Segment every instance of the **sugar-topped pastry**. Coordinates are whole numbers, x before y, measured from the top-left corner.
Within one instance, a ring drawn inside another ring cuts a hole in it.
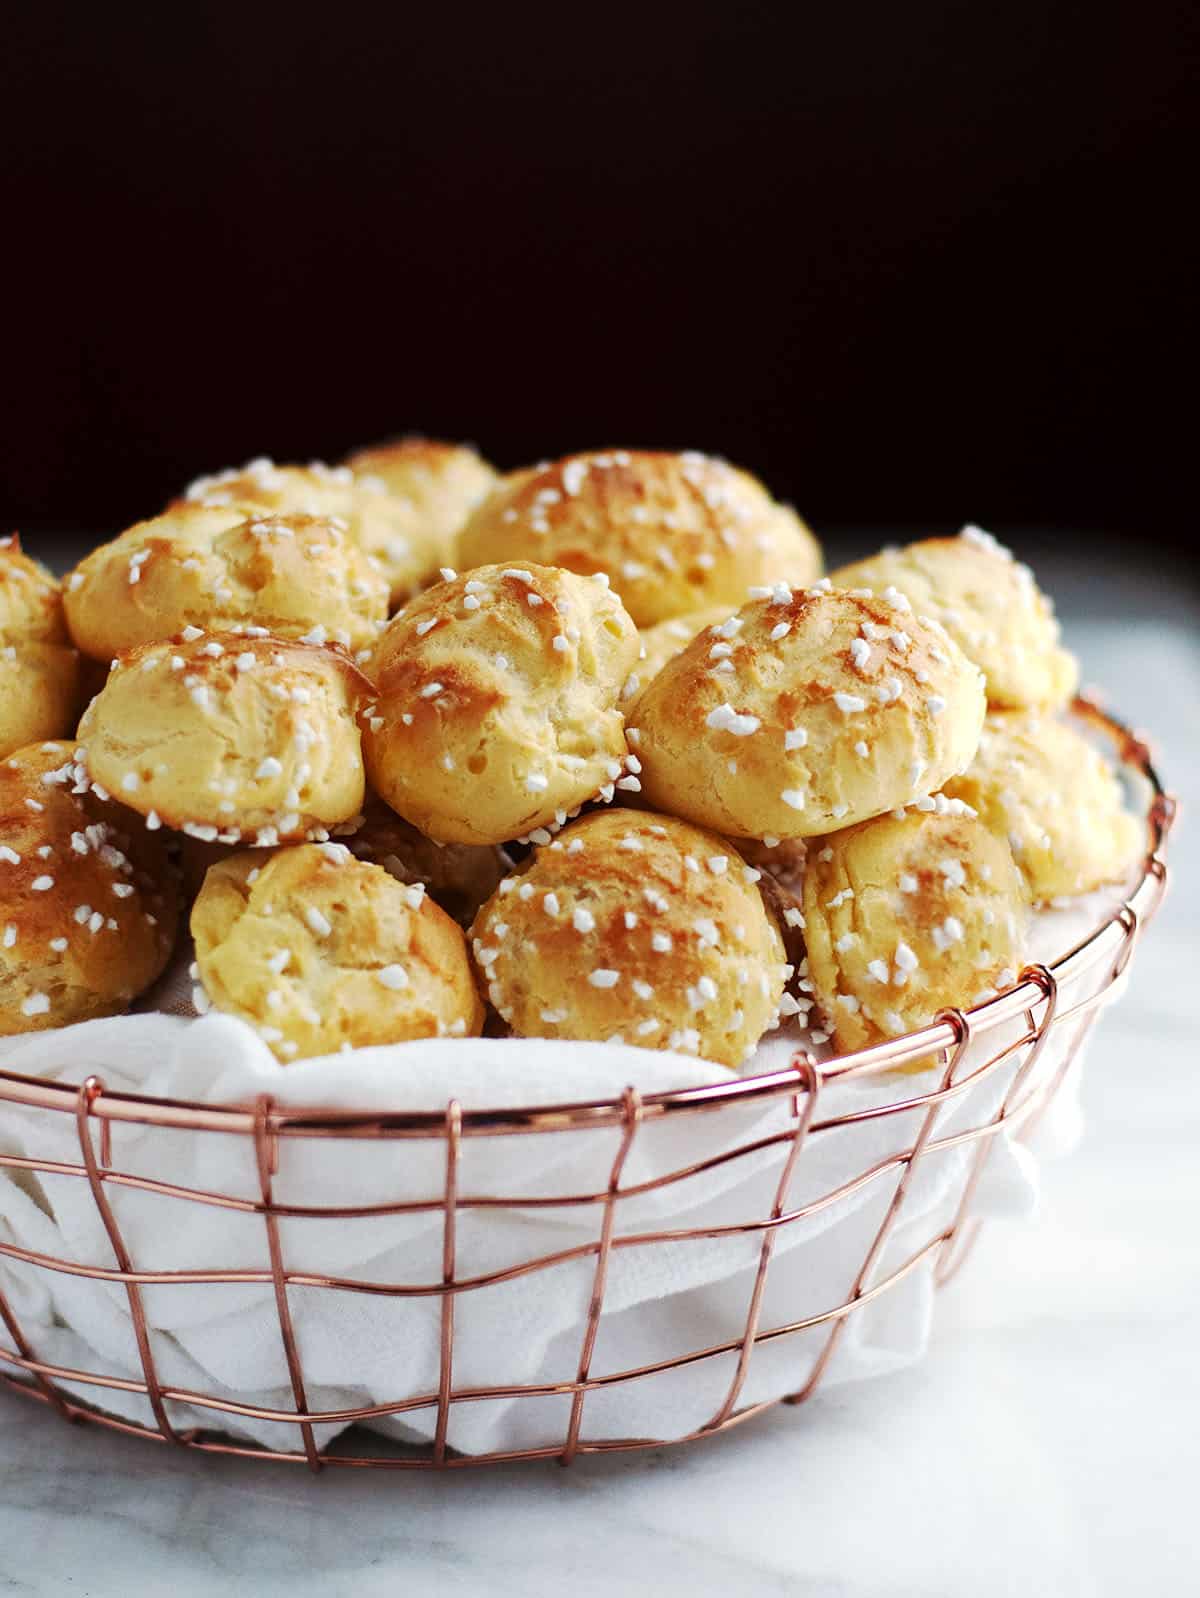
[[[841,588],[867,588],[885,596],[892,589],[906,596],[918,612],[939,620],[967,657],[984,670],[989,703],[1005,707],[1059,706],[1069,701],[1078,679],[1077,661],[1060,646],[1058,626],[1051,603],[1038,587],[1029,567],[1016,561],[994,537],[971,525],[955,538],[930,538],[902,548],[889,548],[865,560],[840,568],[830,579]]]
[[[975,817],[930,811],[878,817],[810,844],[803,896],[809,979],[840,1051],[859,1049],[925,1026],[945,1007],[967,1007],[1014,983],[1023,964],[1027,909],[1024,886],[1005,841]]]
[[[760,893],[757,871],[745,865],[723,839],[666,815],[611,810],[594,812],[571,825],[503,882],[478,916],[471,932],[471,949],[494,1008],[517,1035],[613,1042],[688,1053],[735,1067],[748,1058],[764,1031],[777,1022],[786,980],[791,974],[778,928]]]
[[[205,840],[265,845],[318,835],[360,813],[364,794],[362,752],[356,713],[371,687],[343,651],[293,641],[205,632],[189,628],[175,640],[143,646],[121,657],[79,724],[80,757],[93,783],[145,817],[148,826],[165,825]]]
[[[511,862],[500,847],[433,842],[379,801],[368,800],[362,825],[347,835],[338,835],[356,857],[382,866],[401,883],[424,886],[433,900],[463,926],[468,926],[481,906],[511,869]]]
[[[560,566],[585,575],[605,573],[639,628],[720,604],[739,605],[748,583],[782,580],[803,584],[819,575],[820,548],[808,529],[791,508],[774,502],[758,480],[718,459],[692,452],[678,453],[615,450],[579,454],[507,477],[470,518],[459,537],[457,566],[461,569],[498,561]]]
[[[476,1036],[484,1018],[462,931],[420,886],[404,886],[380,866],[355,859],[343,844],[286,847],[272,852],[243,851],[211,867],[190,916],[199,978],[197,1007],[211,1006],[250,1022],[282,1061],[419,1038]]]
[[[986,720],[977,755],[967,771],[947,784],[946,791],[970,804],[987,824],[1007,839],[1035,902],[1082,893],[1124,877],[1147,846],[1144,829],[1124,807],[1120,782],[1108,759],[1074,728],[1047,713],[1032,712],[992,712]]]
[[[217,631],[254,629],[277,637],[327,639],[357,651],[373,645],[388,615],[388,583],[375,562],[356,544],[343,518],[259,511],[239,505],[218,506],[184,502],[93,550],[65,581],[64,604],[73,639],[86,654],[105,663],[125,650],[173,636],[189,625]]]
[[[79,658],[66,633],[59,584],[45,568],[25,555],[15,534],[0,539],[0,757],[35,741],[69,736],[74,729],[81,701]]]
[[[36,1031],[121,1012],[163,972],[175,940],[179,905],[164,847],[118,806],[100,804],[83,788],[70,742],[45,742],[18,750],[0,761],[0,1035]]]
[[[889,599],[827,589],[796,590],[781,582],[766,589],[726,621],[706,630],[666,665],[639,700],[628,740],[640,759],[645,802],[734,837],[805,837],[827,833],[935,792],[949,777],[967,768],[975,752],[986,708],[982,678],[937,622],[917,617],[901,594]]]
[[[443,540],[436,528],[414,517],[410,505],[390,492],[378,475],[357,476],[349,466],[328,466],[319,462],[281,466],[261,457],[244,466],[197,479],[186,490],[185,501],[216,508],[243,505],[271,511],[340,518],[361,548],[376,559],[388,581],[393,603],[399,603],[433,577],[444,562]]]
[[[432,535],[438,544],[441,565],[454,566],[457,535],[470,514],[500,480],[497,472],[469,445],[427,439],[413,436],[359,450],[346,461],[359,480],[370,479],[381,481],[389,495],[406,505],[412,524],[423,539]]]
[[[705,628],[722,623],[736,608],[730,605],[719,605],[686,615],[670,618],[640,632],[641,652],[635,669],[636,685],[624,703],[627,719],[631,716],[641,695],[666,664],[684,649]]]
[[[611,800],[617,782],[637,788],[637,776],[629,776],[620,697],[638,657],[638,639],[633,623],[605,581],[541,566],[487,566],[436,585],[414,599],[390,622],[369,669],[378,691],[363,715],[364,754],[372,787],[390,806],[427,836],[441,842],[495,844],[561,825],[571,812],[599,793]]]
[[[57,643],[69,643],[63,616],[62,596],[59,583],[45,567],[25,554],[18,535],[13,534],[0,538],[0,639],[17,638]]]

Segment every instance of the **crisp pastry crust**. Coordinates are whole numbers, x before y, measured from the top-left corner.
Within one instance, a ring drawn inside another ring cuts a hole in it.
[[[631,718],[642,694],[667,663],[682,651],[697,636],[707,628],[722,623],[736,607],[723,605],[668,619],[640,632],[641,653],[635,671],[637,681],[635,690],[625,702],[624,707],[627,719]]]
[[[463,926],[469,926],[479,908],[513,867],[505,852],[499,847],[435,843],[378,801],[368,800],[362,825],[342,839],[356,857],[380,865],[398,881],[410,885],[423,885],[434,901]]]
[[[1036,712],[994,712],[988,715],[975,760],[965,773],[947,784],[946,792],[968,802],[988,825],[1007,839],[1035,902],[1083,893],[1125,876],[1146,846],[1145,830],[1124,807],[1120,782],[1110,762],[1074,728],[1049,714]]]
[[[736,837],[800,837],[824,834],[929,794],[971,763],[986,709],[981,677],[937,623],[914,615],[903,595],[887,599],[818,588],[799,592],[779,583],[724,622],[705,631],[665,666],[640,699],[628,739],[642,761],[642,786],[647,803]]]
[[[419,886],[403,886],[381,867],[354,858],[343,844],[286,847],[273,852],[243,851],[212,867],[190,915],[201,987],[199,999],[254,1025],[281,1061],[417,1038],[477,1036],[485,1013],[475,986],[462,931]]]
[[[0,539],[0,758],[36,741],[71,736],[81,703],[80,662],[66,631],[59,585],[47,570],[23,553],[17,535]]]
[[[414,516],[408,503],[388,492],[378,476],[357,477],[349,466],[331,467],[322,463],[279,466],[264,457],[244,466],[197,479],[186,489],[185,501],[217,508],[242,505],[278,512],[341,518],[357,544],[377,561],[389,584],[392,604],[398,604],[435,576],[444,559],[443,543],[437,531]]]
[[[48,570],[23,552],[19,537],[15,534],[0,538],[0,640],[16,636],[45,642],[68,643],[68,638],[63,617],[60,585]]]
[[[1032,573],[992,537],[976,527],[966,527],[958,537],[928,539],[903,548],[888,549],[868,559],[841,568],[831,576],[835,586],[886,591],[890,586],[907,596],[917,611],[939,620],[964,653],[984,671],[989,703],[1004,707],[1062,706],[1070,699],[1078,681],[1078,662],[1059,645],[1059,628],[1049,599],[1039,590]]]
[[[104,662],[129,649],[173,636],[189,625],[212,631],[260,631],[278,637],[328,639],[357,651],[373,645],[388,616],[388,583],[377,565],[352,539],[342,518],[256,510],[242,505],[216,506],[184,502],[92,551],[66,580],[63,600],[73,639],[87,655]]]
[[[33,742],[70,736],[75,727],[81,699],[79,655],[72,647],[17,638],[0,643],[0,758]]]
[[[618,782],[638,782],[622,775],[627,754],[619,696],[637,659],[638,639],[630,618],[605,582],[541,566],[491,566],[436,585],[412,601],[388,625],[370,669],[378,692],[363,716],[364,750],[371,786],[391,807],[431,839],[487,846],[560,825],[587,800]]]
[[[722,604],[740,604],[748,583],[781,580],[804,584],[819,575],[822,557],[813,535],[791,508],[774,502],[758,480],[718,459],[699,454],[614,450],[579,454],[507,477],[469,519],[459,538],[457,565],[462,569],[497,561],[554,565],[585,575],[605,572],[639,628]]]
[[[413,526],[437,541],[442,566],[454,565],[457,536],[467,518],[500,481],[498,472],[471,446],[412,436],[356,451],[346,462],[359,480],[372,479],[382,483],[389,495],[407,506]]]
[[[122,1011],[161,974],[170,954],[177,930],[178,908],[174,882],[162,843],[146,836],[139,820],[115,805],[100,805],[82,786],[69,742],[46,742],[18,750],[0,762],[0,1034],[40,1031]]]
[[[734,1067],[747,1059],[764,1031],[776,1023],[790,972],[778,927],[758,888],[758,872],[744,865],[723,839],[665,815],[603,810],[576,821],[502,884],[478,915],[471,934],[473,954],[494,1007],[517,1035],[607,1041],[693,1054]]]
[[[177,640],[143,646],[121,657],[79,724],[80,757],[93,782],[147,819],[148,826],[165,825],[207,841],[271,844],[320,834],[360,813],[365,792],[357,711],[371,686],[342,651],[290,641],[211,634],[188,628]]]
[[[803,896],[809,979],[840,1050],[856,1050],[927,1025],[943,1008],[973,1004],[1014,983],[1023,964],[1027,910],[1024,886],[1005,841],[973,816],[933,811],[875,818],[810,844]]]

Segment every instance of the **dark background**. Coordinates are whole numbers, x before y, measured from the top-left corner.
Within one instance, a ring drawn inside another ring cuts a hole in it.
[[[823,531],[845,524],[931,530],[973,519],[992,526],[1185,547],[1193,540],[1195,381],[1188,336],[1197,259],[1185,226],[1195,206],[1195,43],[1189,7],[1017,2],[590,6],[245,8],[234,5],[23,7],[5,21],[2,176],[5,416],[0,502],[4,529],[112,531],[154,510],[190,476],[264,452],[283,460],[325,456],[405,429],[472,439],[503,467],[587,445],[650,444],[711,448],[759,472]]]

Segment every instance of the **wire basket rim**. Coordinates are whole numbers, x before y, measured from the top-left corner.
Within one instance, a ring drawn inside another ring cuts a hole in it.
[[[1166,885],[1165,847],[1179,807],[1165,787],[1147,742],[1089,695],[1076,696],[1071,713],[1104,732],[1116,745],[1121,766],[1135,770],[1152,790],[1145,815],[1149,844],[1137,885],[1116,911],[1049,966],[1026,966],[1016,985],[980,1006],[945,1011],[926,1027],[868,1048],[820,1062],[799,1054],[800,1063],[774,1072],[646,1095],[640,1100],[643,1119],[762,1101],[806,1091],[815,1074],[819,1084],[839,1078],[873,1075],[955,1046],[965,1029],[975,1036],[1008,1023],[1048,997],[1048,986],[1067,979],[1101,959],[1111,944],[1122,969],[1138,929],[1154,913]],[[217,1104],[108,1091],[95,1078],[89,1112],[102,1120],[236,1134],[254,1133],[263,1113],[260,1104],[240,1102]],[[268,1112],[271,1135],[291,1137],[445,1138],[446,1110],[394,1111],[281,1107],[273,1101]],[[578,1130],[621,1123],[626,1111],[622,1097],[611,1099],[461,1110],[461,1137]],[[0,1069],[0,1100],[76,1115],[82,1083],[48,1081]]]

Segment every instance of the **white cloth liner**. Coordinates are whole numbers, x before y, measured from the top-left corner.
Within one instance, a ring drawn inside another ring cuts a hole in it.
[[[708,1083],[727,1074],[705,1061],[618,1046],[511,1040],[449,1040],[391,1046],[279,1066],[253,1029],[230,1017],[148,1013],[0,1041],[0,1068],[72,1083],[96,1073],[109,1091],[240,1104],[268,1092],[283,1106],[401,1110],[512,1105],[615,1098],[632,1082],[644,1094]],[[613,1248],[591,1375],[605,1376],[742,1336],[762,1232]],[[291,1285],[289,1299],[312,1411],[349,1408],[437,1392],[441,1306],[437,1294],[405,1298]],[[294,1410],[271,1284],[148,1284],[142,1290],[160,1382],[267,1407]],[[574,1381],[596,1263],[591,1253],[456,1296],[453,1381],[455,1388]],[[0,1285],[38,1358],[57,1365],[140,1379],[141,1371],[124,1285],[46,1270],[0,1255]],[[778,1229],[759,1326],[772,1328],[830,1308],[845,1298],[896,1186],[890,1173],[816,1214]],[[281,1138],[275,1201],[316,1207],[441,1199],[445,1142]],[[373,1282],[439,1284],[442,1272],[441,1207],[413,1214],[352,1219],[284,1218],[279,1229],[287,1269]],[[109,1184],[106,1190],[136,1269],[270,1269],[262,1217]],[[459,1196],[548,1196],[606,1189],[621,1129],[462,1139]],[[618,1204],[615,1235],[750,1222],[768,1216],[789,1142],[785,1140]],[[733,1352],[587,1394],[582,1431],[586,1438],[680,1437],[720,1409],[737,1363]],[[112,1267],[113,1251],[83,1178],[0,1170],[0,1241],[79,1262]],[[255,1200],[260,1194],[252,1139],[115,1123],[111,1132],[114,1169]],[[457,1217],[457,1277],[474,1277],[596,1241],[603,1210],[594,1204],[534,1209],[461,1207]],[[788,1100],[649,1121],[637,1132],[621,1178],[626,1188],[795,1126]],[[931,1259],[851,1317],[826,1380],[857,1381],[912,1363],[926,1349],[933,1298]],[[792,1211],[911,1144],[924,1112],[909,1110],[810,1135],[785,1206]],[[572,1400],[563,1394],[455,1403],[447,1441],[464,1453],[561,1444]],[[901,1217],[871,1279],[890,1273],[952,1219],[974,1145],[930,1155],[919,1163]],[[1038,1197],[1036,1161],[1006,1134],[995,1139],[973,1213],[1009,1219],[1031,1215]],[[0,1150],[37,1159],[79,1161],[74,1117],[0,1102]],[[759,1344],[739,1404],[775,1397],[802,1387],[827,1327]],[[1031,958],[1053,960],[1101,922],[1121,900],[1112,889],[1036,917]],[[823,1088],[816,1121],[870,1105],[902,1102],[933,1087],[935,1075],[896,1074]],[[288,1450],[300,1446],[295,1424],[231,1417],[172,1401],[172,1424],[206,1427]],[[936,1137],[986,1122],[996,1113],[1012,1075],[1008,1065],[941,1110]],[[1038,1153],[1062,1152],[1080,1134],[1074,1068],[1037,1134]],[[65,1381],[65,1389],[112,1414],[153,1423],[144,1397]],[[402,1441],[429,1441],[438,1415],[433,1405],[370,1423]],[[764,1039],[748,1072],[783,1068],[805,1036],[793,1027]],[[1054,1032],[1037,1069],[1048,1076],[1061,1063],[1064,1038]],[[963,1073],[997,1050],[994,1031],[974,1044]],[[342,1426],[316,1426],[321,1445]],[[1063,1009],[1084,991],[1062,992]]]

